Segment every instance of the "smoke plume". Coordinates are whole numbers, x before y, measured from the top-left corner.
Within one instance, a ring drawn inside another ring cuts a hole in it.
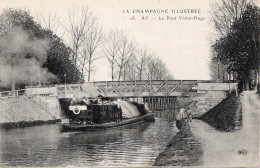
[[[46,68],[42,68],[42,64],[46,61],[47,55],[47,51],[49,47],[49,41],[45,39],[37,39],[33,37],[30,37],[28,33],[22,29],[18,27],[13,27],[5,34],[0,36],[0,87],[9,87],[12,83],[21,84],[31,84],[44,83],[51,79],[54,79],[55,77],[51,72],[50,74]]]

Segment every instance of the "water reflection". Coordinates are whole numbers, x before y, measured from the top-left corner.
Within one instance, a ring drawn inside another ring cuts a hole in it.
[[[1,137],[0,142],[1,149],[0,152],[0,166],[6,165],[11,166],[65,166],[69,165],[80,166],[135,166],[152,165],[155,158],[165,148],[169,141],[176,133],[173,123],[163,119],[156,119],[155,123],[149,123],[145,122],[130,126],[99,131],[87,132],[62,133],[60,129],[60,125],[50,125],[33,127],[29,128],[8,130],[0,130]]]

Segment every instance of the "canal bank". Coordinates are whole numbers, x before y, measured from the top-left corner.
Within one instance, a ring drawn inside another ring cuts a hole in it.
[[[217,105],[199,118],[201,120],[207,123],[216,129],[220,131],[222,131],[226,132],[238,130],[241,128],[242,124],[242,107],[240,99],[240,96],[236,96],[236,95],[235,91],[229,95]]]
[[[0,127],[5,129],[21,127],[36,126],[36,125],[49,124],[55,123],[60,120],[54,116],[31,99],[26,96],[22,96],[15,98],[11,98],[1,99],[0,104]]]
[[[258,95],[253,91],[248,91],[244,92],[240,95],[240,99],[242,107],[242,125],[240,130],[230,132],[224,131],[220,131],[211,126],[211,125],[200,120],[194,120],[190,125],[191,130],[197,139],[201,142],[203,150],[203,156],[202,158],[203,166],[247,166],[256,166],[260,164],[259,157],[259,122],[260,100]]]
[[[179,132],[175,135],[167,146],[165,150],[159,154],[155,161],[153,165],[156,166],[198,166],[202,164],[202,160],[201,160],[203,152],[202,149],[201,145],[195,137],[191,131],[188,123],[184,120],[180,122],[182,126]]]
[[[204,141],[205,137],[213,135],[210,143],[215,144],[214,135],[218,136],[216,132],[228,132],[237,130],[241,129],[242,123],[242,106],[240,101],[240,97],[237,97],[235,93],[231,94],[208,112],[201,116],[199,121],[196,119],[191,122],[187,123],[183,120],[182,122],[185,126],[176,134],[163,152],[159,154],[155,161],[154,166],[195,166],[204,165],[204,162],[210,162],[209,160],[205,161],[205,155],[211,155],[204,151],[208,150],[207,142]],[[215,164],[208,164],[208,166],[215,166]],[[218,140],[221,144],[222,139]],[[217,155],[222,154],[220,151]],[[226,146],[223,143],[222,146]],[[211,159],[210,157],[206,159]],[[222,162],[219,160],[220,164]],[[211,152],[215,152],[211,150]]]

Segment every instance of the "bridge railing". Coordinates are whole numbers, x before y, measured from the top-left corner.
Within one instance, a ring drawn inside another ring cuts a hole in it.
[[[187,80],[137,80],[135,81],[106,81],[90,82],[88,86],[93,86],[97,89],[99,93],[105,96],[112,97],[136,97],[157,96],[185,96],[190,93],[196,91],[197,83],[200,82],[207,82],[209,81]],[[66,97],[79,91],[79,89],[84,92],[86,88],[85,84],[66,84],[62,85],[56,85],[58,94],[60,97]]]
[[[129,97],[142,96],[180,96],[185,95],[195,88],[196,88],[197,83],[202,81],[194,80],[151,80],[153,81],[147,80],[140,80],[136,81],[109,81],[93,82],[94,85],[97,86],[98,90],[103,94],[107,96]]]
[[[2,99],[7,98],[11,98],[18,97],[24,95],[25,95],[25,93],[26,89],[22,89],[18,90],[15,90],[15,93],[14,93],[11,91],[6,91],[0,92],[0,98]]]

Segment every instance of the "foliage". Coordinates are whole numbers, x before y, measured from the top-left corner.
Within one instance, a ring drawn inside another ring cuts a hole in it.
[[[217,0],[219,1],[215,1],[211,4],[212,8],[211,14],[212,16],[211,21],[213,22],[216,32],[217,33],[221,36],[224,37],[229,33],[230,33],[233,23],[240,19],[241,18],[243,13],[246,9],[247,5],[251,4],[252,2],[252,0]]]
[[[19,27],[26,31],[32,39],[47,39],[50,41],[49,48],[47,52],[47,60],[43,63],[43,67],[47,68],[49,72],[53,73],[57,78],[51,83],[63,83],[65,80],[65,74],[69,83],[76,82],[80,79],[80,73],[76,67],[70,59],[71,49],[64,44],[61,38],[58,37],[50,30],[43,29],[40,25],[35,22],[33,17],[31,16],[29,11],[18,9],[4,9],[0,16],[0,34],[4,34],[8,32],[13,26]]]
[[[50,72],[54,74],[59,77],[58,83],[64,83],[65,81],[65,76],[66,78],[66,82],[70,83],[74,83],[78,82],[81,76],[80,72],[79,72],[74,63],[70,60],[70,56],[72,52],[71,48],[67,47],[60,38],[55,35],[49,30],[44,30],[45,35],[51,39],[50,50],[49,48],[47,56],[47,60],[44,64],[44,67],[48,68]]]
[[[248,5],[246,9],[242,15],[241,19],[237,20],[233,25],[230,32],[226,36],[221,38],[213,45],[213,49],[217,52],[217,59],[223,64],[227,66],[228,72],[233,72],[236,74],[236,78],[244,82],[248,81],[253,72],[257,71],[259,68],[259,49],[260,27],[260,9],[257,7],[252,5]]]

